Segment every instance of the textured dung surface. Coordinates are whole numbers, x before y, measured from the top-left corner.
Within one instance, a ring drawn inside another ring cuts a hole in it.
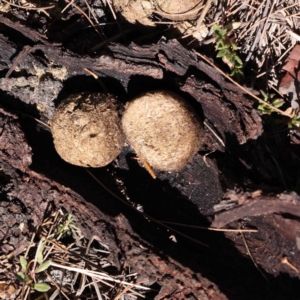
[[[148,26],[156,26],[155,22],[152,21],[152,15],[155,10],[160,11],[171,14],[181,14],[186,12],[192,9],[198,5],[202,1],[196,0],[185,1],[177,0],[179,1],[161,0],[154,1],[146,0],[113,0],[113,4],[115,11],[120,13],[127,21],[133,24],[142,24]]]
[[[200,147],[202,136],[202,126],[197,116],[192,108],[187,104],[183,98],[173,92],[165,91],[157,91],[147,93],[133,100],[127,107],[122,119],[122,126],[127,139],[136,152],[152,166],[157,169],[167,171],[181,170],[196,153]]]
[[[87,167],[101,167],[107,165],[118,156],[121,151],[124,144],[124,137],[121,129],[118,115],[113,97],[111,95],[96,93],[92,94],[86,93],[79,93],[68,97],[58,107],[52,120],[51,125],[55,148],[61,157],[66,161],[72,164]]]
[[[197,0],[181,1],[182,0],[177,1],[163,0],[157,0],[157,3],[160,9],[162,9],[164,12],[172,14],[177,14],[184,13],[192,9],[198,5],[202,1]]]
[[[115,11],[120,13],[127,21],[133,24],[139,23],[148,26],[155,26],[155,23],[151,21],[150,17],[151,17],[152,12],[153,8],[152,3],[149,1],[133,0],[113,0],[113,4]]]

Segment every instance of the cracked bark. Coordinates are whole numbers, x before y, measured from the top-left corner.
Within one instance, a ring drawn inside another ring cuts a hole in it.
[[[123,259],[145,278],[157,281],[161,288],[155,299],[242,299],[246,296],[254,299],[264,299],[272,294],[282,299],[298,293],[298,281],[288,281],[280,272],[296,277],[295,271],[280,262],[284,254],[298,270],[300,266],[297,244],[298,221],[290,217],[291,211],[286,208],[261,209],[257,198],[255,214],[250,210],[243,212],[236,207],[224,217],[223,225],[236,228],[243,225],[258,227],[259,233],[246,235],[250,249],[263,249],[252,254],[262,269],[278,277],[271,277],[268,291],[249,258],[245,247],[238,233],[221,234],[174,227],[193,238],[209,245],[209,249],[198,245],[176,234],[177,244],[168,239],[173,233],[149,221],[108,194],[92,180],[84,170],[64,163],[55,153],[50,132],[32,120],[22,117],[22,113],[33,115],[46,121],[52,117],[56,105],[67,94],[77,89],[95,89],[86,68],[91,70],[109,83],[112,78],[120,84],[120,98],[124,103],[128,100],[126,90],[131,97],[143,88],[136,84],[133,91],[131,83],[147,81],[146,88],[164,85],[184,94],[226,144],[238,148],[262,134],[262,122],[256,110],[252,108],[253,102],[236,87],[227,81],[217,72],[175,41],[161,40],[158,44],[143,46],[132,44],[127,47],[117,44],[110,45],[110,51],[97,58],[81,57],[50,43],[41,36],[17,22],[11,22],[1,15],[0,22],[12,27],[28,38],[32,42],[23,45],[24,52],[18,52],[15,44],[7,37],[0,35],[1,72],[0,85],[2,99],[0,115],[0,138],[1,194],[5,200],[0,202],[1,214],[0,241],[6,238],[6,227],[9,231],[7,241],[0,247],[4,254],[14,250],[16,256],[27,245],[31,234],[49,210],[63,207],[73,215],[87,238],[96,235],[112,249],[110,259],[118,269]],[[209,226],[215,213],[214,206],[219,203],[223,193],[220,185],[218,164],[199,155],[180,173],[170,174],[159,172],[157,181],[153,181],[133,158],[132,152],[127,146],[120,155],[117,167],[113,165],[92,172],[121,197],[123,188],[134,205],[141,204],[147,213],[160,220],[203,226]],[[218,150],[222,153],[228,153],[207,127],[201,152]],[[246,195],[238,194],[231,199],[241,203]],[[73,82],[78,82],[86,78],[88,85],[77,87]],[[270,197],[266,200],[278,201],[277,197]],[[18,224],[25,223],[21,233]],[[118,186],[117,181],[122,182],[122,187]],[[254,291],[253,286],[262,288]],[[109,88],[114,89],[113,83]]]

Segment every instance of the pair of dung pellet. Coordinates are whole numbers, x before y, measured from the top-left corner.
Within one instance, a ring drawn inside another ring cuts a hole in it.
[[[121,152],[126,139],[138,155],[155,169],[166,171],[173,171],[182,170],[200,148],[203,132],[201,122],[192,107],[179,95],[169,91],[159,90],[146,93],[134,99],[127,104],[121,121],[118,114],[116,100],[112,95],[99,93],[82,93],[69,96],[59,105],[51,122],[51,126],[55,147],[60,156],[66,161],[72,164],[87,167],[103,167],[115,159]]]

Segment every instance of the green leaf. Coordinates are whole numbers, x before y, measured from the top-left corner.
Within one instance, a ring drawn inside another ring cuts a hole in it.
[[[216,31],[220,29],[220,26],[218,24],[214,24],[212,28],[213,28],[213,31]]]
[[[289,122],[288,127],[290,128],[294,126],[299,127],[300,127],[300,115],[296,115],[298,116],[294,116],[294,118]]]
[[[71,214],[69,214],[67,220],[68,218],[68,222],[71,223],[73,220],[73,218]]]
[[[46,292],[51,289],[51,286],[45,283],[34,283],[33,285],[33,289],[40,292]]]
[[[79,228],[73,224],[70,224],[69,227],[70,227],[76,230],[76,231],[80,231],[80,228]]]
[[[223,46],[218,48],[217,50],[221,50],[225,49],[229,51],[228,52],[230,51],[230,44],[226,43],[224,43]]]
[[[235,43],[232,43],[231,46],[233,50],[237,50],[238,47],[237,46]]]
[[[234,58],[234,59],[239,65],[243,65],[243,63],[239,56],[236,55]]]
[[[272,111],[270,107],[269,107],[265,104],[261,102],[258,106],[258,108],[261,112],[263,114],[268,114],[268,115],[272,113]]]
[[[35,273],[39,273],[47,269],[51,264],[51,260],[48,260],[46,261],[40,265],[37,269]]]
[[[66,226],[66,224],[62,225],[59,225],[58,231],[56,232],[56,236],[58,236],[63,230],[64,232],[64,230]]]
[[[30,285],[31,284],[33,280],[30,276],[26,276],[25,279],[25,283],[26,285]]]
[[[28,262],[27,264],[27,262],[26,258],[24,256],[20,256],[20,263],[22,267],[23,270],[26,270]]]
[[[268,95],[262,90],[260,90],[260,92],[262,95],[264,99],[264,100],[268,99]]]
[[[227,58],[231,60],[233,62],[234,62],[234,58],[236,55],[236,54],[230,51],[228,51]]]
[[[43,261],[43,251],[46,244],[46,242],[44,242],[40,245],[39,250],[39,252],[37,254],[37,260],[39,264],[40,262],[40,265]]]
[[[237,76],[237,74],[236,70],[233,69],[233,70],[230,74],[231,77]]]
[[[244,75],[243,71],[239,68],[234,68],[234,70],[233,70],[235,74],[236,75],[240,76],[244,76]]]
[[[243,67],[243,65],[235,65],[235,69],[242,69]],[[241,72],[242,72],[242,71],[241,70]]]
[[[25,280],[25,276],[24,273],[20,272],[19,271],[16,275],[16,277],[20,282],[21,280],[21,282]]]
[[[227,30],[225,29],[221,29],[219,25],[215,24],[213,27],[213,29],[214,33],[217,38],[223,38],[226,34]]]
[[[224,48],[224,44],[223,40],[219,40],[221,41],[217,41],[216,44],[215,48],[218,50],[220,50]]]
[[[277,108],[280,108],[284,103],[285,102],[281,99],[275,99],[272,103],[273,106]]]
[[[218,24],[214,24],[212,28],[215,34],[217,34],[220,30],[220,26]]]
[[[272,93],[270,95],[269,93],[269,98],[272,99],[273,99],[275,95],[276,94]],[[275,100],[275,99],[274,98],[274,100]]]
[[[231,73],[230,76],[235,77],[236,80],[240,80],[243,76],[244,78],[244,74],[242,70],[237,68],[234,68]]]
[[[226,29],[220,29],[219,32],[222,37],[227,34],[225,33],[227,32]]]
[[[225,49],[218,51],[218,52],[216,56],[218,58],[222,57],[228,53],[227,49]]]

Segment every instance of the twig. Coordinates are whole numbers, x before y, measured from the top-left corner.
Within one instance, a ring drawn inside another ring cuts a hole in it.
[[[156,179],[156,175],[152,168],[151,167],[145,159],[141,156],[137,154],[138,157],[142,163],[144,167],[152,177],[154,179]]]
[[[207,1],[204,8],[203,9],[199,18],[197,22],[197,24],[195,28],[195,31],[199,31],[202,25],[204,19],[207,13],[210,8],[212,0],[207,0]]]
[[[10,5],[16,7],[28,10],[44,10],[51,9],[55,7],[55,5],[43,7],[29,7],[17,5],[10,2],[6,0],[1,0],[1,1]]]
[[[117,279],[105,273],[101,273],[97,271],[83,269],[75,267],[71,267],[55,263],[56,262],[51,261],[51,264],[52,266],[67,270],[76,272],[92,277],[103,280],[105,283],[105,281],[109,281],[119,283],[121,283],[128,286],[137,287],[140,289],[146,290],[150,290],[150,288],[140,285],[133,284],[122,280]]]
[[[146,280],[142,280],[144,281],[141,281],[137,283],[133,286],[129,286],[127,287],[115,296],[112,300],[117,300],[121,299],[121,296],[125,295],[127,291],[132,290],[134,287],[146,282],[148,281]]]
[[[124,37],[124,35],[131,32],[132,30],[133,32],[133,28],[129,28],[116,35],[107,39],[104,41],[98,44],[92,48],[91,49],[92,53],[93,52],[100,49],[101,48],[105,45],[111,42],[113,42],[117,40],[121,37]]]
[[[288,261],[287,257],[283,257],[281,261],[281,263],[286,264],[287,265],[297,273],[299,273],[299,270]]]
[[[14,61],[7,73],[6,72],[5,78],[8,78],[14,70],[15,68],[23,58],[24,58],[30,53],[40,49],[41,45],[36,45],[32,47],[30,46],[24,46],[23,50],[22,50],[14,60]]]
[[[221,144],[225,149],[226,147],[223,141],[214,131],[207,123],[208,122],[204,121],[204,124],[213,134]]]
[[[84,15],[89,22],[101,38],[101,34],[96,27],[93,22],[83,10],[75,4],[74,4],[72,0],[71,2],[68,0],[64,0],[68,3],[70,2],[73,7],[75,8]]]
[[[178,234],[179,235],[184,237],[201,245],[206,247],[210,247],[209,246],[193,238],[186,235],[181,232],[174,229],[158,221],[145,213],[141,212],[126,201],[121,198],[115,194],[109,189],[94,175],[87,169],[86,168],[86,172],[100,185],[110,194],[115,198],[127,206],[151,221],[164,227]]]
[[[267,277],[265,276],[258,266],[252,255],[252,254],[249,248],[243,232],[240,232],[242,237],[247,251],[253,263],[262,276],[268,281]]]
[[[219,228],[205,227],[200,226],[192,225],[183,224],[175,222],[163,221],[160,220],[159,222],[166,224],[178,225],[179,226],[183,227],[194,228],[204,230],[214,231],[227,232],[258,232],[258,230],[254,229],[223,229]]]
[[[105,93],[108,93],[108,91],[106,87],[100,79],[97,74],[96,74],[90,70],[86,68],[82,69],[87,72],[95,78],[99,83],[101,87]]]

